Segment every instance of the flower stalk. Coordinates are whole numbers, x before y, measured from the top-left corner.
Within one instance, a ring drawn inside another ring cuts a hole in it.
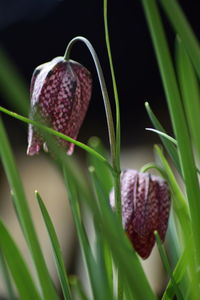
[[[98,77],[100,84],[102,94],[106,113],[107,124],[108,128],[112,163],[114,180],[114,185],[116,204],[116,211],[118,216],[121,222],[121,207],[120,184],[120,171],[121,173],[120,166],[120,131],[119,112],[117,114],[117,120],[118,120],[116,128],[116,135],[115,132],[113,118],[111,109],[110,102],[107,89],[103,73],[98,57],[91,43],[85,38],[81,36],[79,36],[72,39],[69,43],[64,54],[64,58],[67,62],[70,58],[71,51],[74,44],[79,41],[83,42],[89,50],[92,56],[97,72]],[[117,100],[115,98],[116,111],[119,111],[118,99],[118,95]],[[115,86],[114,90],[116,90],[116,83],[114,78]],[[114,74],[113,66],[112,68],[112,73]],[[119,94],[115,92],[115,96]],[[110,46],[109,51],[110,53]]]
[[[117,169],[115,167],[116,162],[115,143],[116,145],[115,138],[115,134],[113,118],[110,103],[108,94],[104,77],[102,69],[97,55],[91,43],[85,38],[81,36],[77,36],[70,41],[67,47],[64,55],[64,59],[67,61],[69,60],[72,48],[75,43],[79,41],[83,42],[86,45],[90,52],[92,56],[97,72],[98,77],[100,84],[102,94],[106,113],[107,125],[108,126],[109,138],[111,153],[111,157],[112,161],[113,169]]]

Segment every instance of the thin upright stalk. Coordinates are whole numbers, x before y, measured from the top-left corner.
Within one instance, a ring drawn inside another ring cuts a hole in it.
[[[120,154],[121,138],[120,119],[120,114],[119,99],[116,81],[113,63],[112,60],[112,56],[110,44],[109,34],[108,27],[107,8],[107,0],[104,0],[104,21],[105,37],[107,50],[109,61],[111,73],[112,80],[113,86],[114,95],[116,111],[116,148],[117,166],[120,171]]]
[[[116,136],[115,134],[114,123],[108,94],[102,69],[97,55],[93,47],[89,41],[85,38],[80,36],[75,38],[70,41],[65,52],[64,57],[65,61],[69,60],[72,47],[76,42],[80,41],[84,43],[88,48],[92,56],[97,72],[99,80],[103,98],[106,114],[110,145],[112,165],[113,168],[114,186],[116,209],[117,216],[119,217],[120,223],[122,219],[121,208],[121,202],[120,179],[120,119],[120,115],[118,95],[116,82],[114,72],[110,47],[108,31],[107,22],[107,3],[104,3],[104,16],[105,26],[106,42],[109,59],[112,77],[115,100],[116,110]],[[121,287],[119,279],[120,275],[118,271],[118,295],[121,295],[117,298],[121,300],[123,299],[123,292]]]
[[[118,93],[114,69],[110,44],[108,25],[107,10],[107,0],[104,0],[103,4],[104,21],[105,37],[107,50],[109,61],[112,80],[114,94],[116,113],[116,149],[115,147],[116,155],[116,173],[114,183],[115,199],[117,215],[122,223],[121,199],[121,195],[120,176],[121,171],[120,164],[120,155],[121,137],[120,116],[119,98]],[[117,286],[117,294],[118,300],[123,300],[123,290],[121,274],[120,275],[120,270],[118,270],[117,281],[118,279]]]

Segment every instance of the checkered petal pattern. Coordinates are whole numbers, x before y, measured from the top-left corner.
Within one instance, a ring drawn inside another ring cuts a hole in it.
[[[133,247],[142,258],[145,259],[149,256],[155,243],[154,231],[157,230],[162,241],[164,241],[167,228],[170,208],[170,192],[167,183],[159,177],[146,173],[141,173],[135,170],[127,169],[121,173],[121,190],[122,212],[123,227],[132,243]],[[113,209],[115,208],[114,190],[112,190],[110,194],[110,203]]]
[[[30,91],[31,99],[31,107],[30,116],[33,120],[37,113],[40,117],[42,123],[47,124],[52,128],[74,139],[76,139],[87,111],[91,96],[92,88],[92,81],[90,73],[87,69],[80,64],[72,60],[66,61],[61,57],[57,57],[50,61],[36,68],[32,76]],[[32,125],[29,125],[28,136],[28,142],[27,155],[33,155],[38,153],[43,145],[44,150],[48,150],[46,143],[37,131]],[[74,144],[68,142],[63,140],[59,139],[59,143],[66,148],[68,156],[72,154],[74,149]]]

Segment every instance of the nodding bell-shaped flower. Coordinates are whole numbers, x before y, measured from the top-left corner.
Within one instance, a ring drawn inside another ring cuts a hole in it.
[[[47,124],[54,129],[74,139],[76,139],[88,108],[91,96],[92,86],[92,81],[90,73],[87,69],[77,62],[71,60],[65,61],[63,57],[57,57],[50,61],[36,68],[32,76],[30,92],[31,98],[31,108],[30,115],[33,120],[38,112],[42,122]],[[32,125],[29,125],[27,155],[33,155],[38,153],[43,145],[44,150],[48,150],[46,143],[37,131]],[[64,146],[67,150],[68,155],[72,154],[74,149],[74,144],[63,140],[59,139],[60,144]]]
[[[141,257],[145,259],[149,256],[155,243],[154,231],[157,231],[162,241],[164,241],[167,228],[170,208],[170,192],[167,183],[159,177],[146,173],[139,173],[138,171],[127,169],[121,173],[121,190],[122,212],[122,220],[124,229],[128,236],[134,248]],[[113,209],[115,206],[114,193],[113,189],[110,194],[110,203]]]

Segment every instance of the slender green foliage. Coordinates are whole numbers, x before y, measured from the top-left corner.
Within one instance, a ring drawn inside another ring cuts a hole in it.
[[[155,50],[161,75],[171,118],[173,128],[178,145],[178,150],[180,162],[188,198],[190,210],[192,226],[192,230],[194,235],[195,251],[197,262],[200,262],[200,237],[199,233],[200,223],[199,213],[200,209],[200,203],[198,199],[200,198],[200,192],[196,169],[193,154],[191,142],[184,113],[176,78],[167,42],[158,9],[155,0],[142,1],[145,13]]]
[[[9,269],[11,273],[19,294],[20,298],[20,299],[25,300],[29,299],[32,300],[39,300],[43,299],[40,297],[38,292],[34,283],[27,267],[26,264],[13,240],[5,227],[1,221],[0,224],[0,247],[3,254],[9,267]]]
[[[42,199],[38,192],[36,192],[36,197],[38,201],[40,208],[46,227],[48,231],[52,247],[56,265],[57,267],[58,276],[60,281],[63,293],[64,299],[67,300],[71,300],[72,298],[70,289],[64,263],[63,256],[61,250],[56,232],[51,219],[46,208]]]
[[[199,136],[200,120],[199,116],[200,106],[200,102],[199,83],[190,60],[184,48],[182,41],[177,37],[176,44],[176,54],[177,70],[180,88],[182,96],[187,122],[192,140],[194,143],[195,149],[198,154],[199,159],[200,157],[200,141]]]
[[[86,145],[71,138],[57,131],[53,130],[53,129],[43,125],[36,121],[32,120],[20,115],[10,111],[0,106],[0,111],[9,115],[28,124],[31,124],[41,129],[41,130],[45,130],[47,132],[60,138],[69,142],[73,143],[86,151],[94,155],[103,162],[107,164],[111,171],[112,169],[112,168],[106,159],[98,153],[91,148]]]
[[[77,232],[79,239],[82,252],[87,269],[93,295],[93,298],[99,300],[103,297],[106,299],[111,299],[111,295],[109,289],[104,286],[100,286],[99,283],[100,277],[100,273],[97,267],[97,264],[94,258],[85,229],[80,213],[80,205],[78,200],[79,196],[77,192],[76,184],[72,179],[70,175],[69,170],[67,166],[63,169],[64,175],[64,177],[66,185],[68,191],[68,195],[71,207],[74,220],[76,226]]]
[[[20,225],[22,226],[22,230],[25,236],[28,245],[30,249],[40,282],[41,288],[43,292],[43,296],[49,299],[56,300],[57,296],[47,269],[46,265],[37,237],[33,224],[31,215],[24,192],[22,184],[10,146],[8,140],[6,133],[3,126],[2,120],[0,118],[0,141],[1,139],[0,148],[0,154],[9,183],[14,195],[15,205],[18,215],[20,219]]]
[[[8,295],[9,300],[14,300],[15,298],[15,294],[12,281],[11,282],[11,278],[8,267],[6,263],[5,258],[2,253],[1,251],[0,254],[0,268],[3,275],[3,278]]]
[[[146,130],[154,132],[163,137],[172,143],[176,146],[177,146],[177,141],[173,138],[167,134],[161,131],[151,128],[146,128]]]
[[[157,246],[160,254],[161,260],[162,258],[163,266],[165,267],[166,271],[170,277],[173,285],[174,291],[175,289],[176,295],[178,300],[183,300],[183,297],[180,291],[179,287],[178,287],[176,282],[168,260],[165,250],[161,242],[159,235],[157,231],[156,230],[154,234],[155,234]]]
[[[159,136],[168,153],[181,176],[181,170],[179,158],[178,154],[177,149],[170,141],[161,135]],[[166,133],[163,127],[153,112],[148,102],[145,102],[145,107],[147,111],[149,117],[151,121],[155,128],[156,129],[161,132]]]
[[[174,28],[175,32],[179,35],[188,54],[189,55],[194,67],[195,68],[199,78],[200,78],[200,48],[199,43],[193,31],[191,26],[186,18],[186,17],[177,0],[159,0],[165,12]]]

